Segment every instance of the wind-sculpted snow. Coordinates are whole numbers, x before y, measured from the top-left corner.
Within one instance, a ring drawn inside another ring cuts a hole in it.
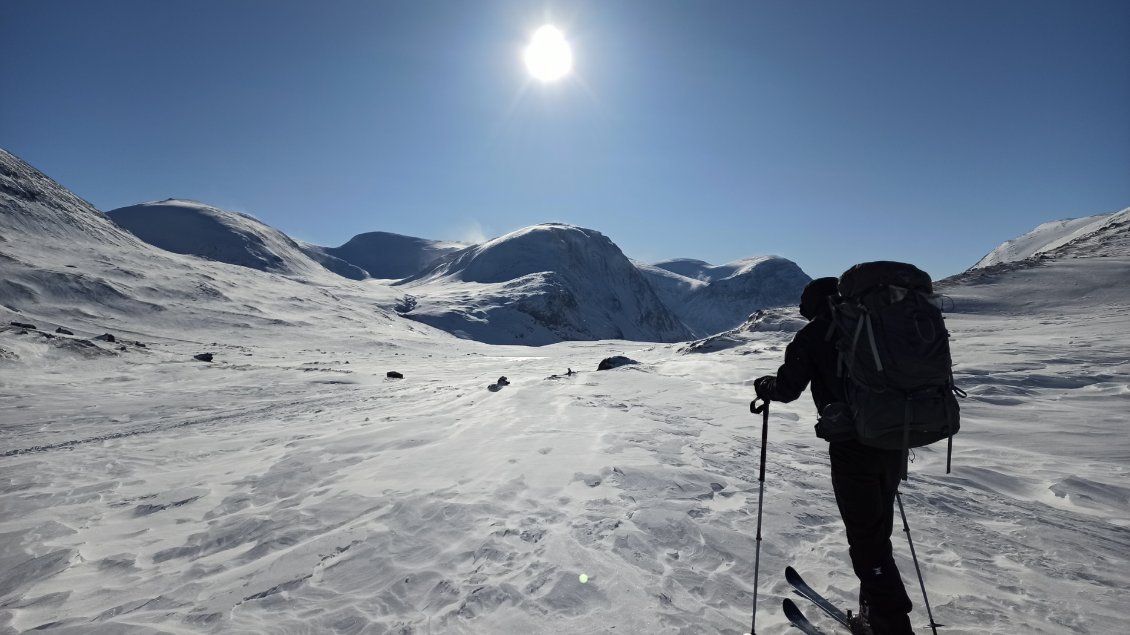
[[[799,321],[791,308],[756,313],[729,344],[681,356],[679,344],[617,341],[564,342],[541,347],[493,346],[452,337],[381,308],[395,304],[412,314],[438,293],[467,308],[465,326],[477,325],[476,293],[542,303],[545,286],[573,284],[538,269],[496,282],[431,281],[397,288],[328,276],[311,285],[261,271],[165,252],[138,241],[67,198],[33,201],[6,188],[0,195],[4,221],[0,278],[21,287],[4,287],[0,317],[0,633],[742,633],[750,625],[761,424],[748,410],[753,378],[775,371]],[[903,498],[935,616],[948,633],[1008,634],[1123,633],[1130,576],[1130,449],[1125,440],[1130,396],[1130,303],[1126,303],[1126,257],[1052,259],[946,283],[956,383],[966,391],[952,474],[945,474],[945,447],[917,449]],[[816,589],[850,608],[858,590],[829,480],[826,446],[813,433],[814,409],[807,394],[793,404],[771,404],[757,624],[764,635],[794,633],[780,613],[785,565],[797,566]],[[908,581],[914,581],[906,542],[896,530],[894,554]],[[597,362],[616,355],[639,363],[597,373]],[[916,630],[927,633],[925,612],[912,582]],[[505,375],[505,390],[487,388]]]
[[[539,345],[565,340],[619,339],[653,341],[676,341],[687,338],[691,333],[663,303],[641,273],[608,238],[595,231],[566,225],[548,224],[526,228],[449,255],[431,268],[398,283],[412,298],[412,308],[402,314],[458,335],[489,343],[516,343]]]
[[[618,632],[744,632],[751,600],[760,421],[747,413],[752,379],[776,367],[792,332],[759,331],[739,346],[704,355],[678,356],[674,346],[579,341],[539,348],[490,346],[439,338],[395,345],[314,337],[298,348],[267,332],[234,348],[221,348],[215,365],[178,362],[197,348],[171,339],[151,344],[148,351],[70,363],[67,380],[58,380],[52,358],[25,353],[5,377],[4,450],[55,445],[44,450],[1,457],[0,627],[19,632],[50,624],[47,632],[452,632],[592,632],[594,624]],[[936,615],[952,633],[1099,633],[1121,629],[1130,525],[1123,415],[1130,402],[1125,313],[1050,322],[951,315],[958,383],[969,392],[952,475],[944,475],[944,448],[919,450],[903,495]],[[818,589],[848,606],[856,591],[828,478],[825,445],[811,434],[812,407],[806,398],[772,407],[762,552],[759,626],[769,635],[788,633],[778,601],[789,593],[780,572],[789,563],[805,571]],[[609,371],[583,370],[616,353],[641,363]],[[505,391],[489,392],[485,385],[503,374],[511,380]],[[905,542],[895,537],[896,558],[911,570]],[[28,336],[0,332],[0,347]],[[403,372],[403,381],[383,378],[391,367]]]

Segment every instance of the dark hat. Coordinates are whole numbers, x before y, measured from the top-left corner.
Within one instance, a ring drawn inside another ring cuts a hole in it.
[[[826,277],[816,279],[807,284],[802,292],[800,304],[800,314],[810,321],[828,309],[828,298],[837,295],[838,278],[833,277]]]

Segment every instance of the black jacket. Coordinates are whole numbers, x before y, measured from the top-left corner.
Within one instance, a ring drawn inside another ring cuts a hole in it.
[[[771,383],[770,397],[772,401],[791,402],[798,398],[808,385],[812,383],[812,395],[819,414],[828,403],[845,401],[841,379],[837,377],[838,354],[833,343],[826,339],[832,325],[826,311],[821,313],[799,331],[786,349],[785,362],[778,369],[775,381]]]

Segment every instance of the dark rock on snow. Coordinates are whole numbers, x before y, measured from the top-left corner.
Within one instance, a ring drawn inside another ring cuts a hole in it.
[[[73,335],[75,334],[71,331],[62,327],[57,327],[56,331],[54,332],[58,334],[69,335]]]
[[[38,330],[36,326],[32,324],[27,323],[23,323],[15,321],[9,322],[13,326],[24,329]]]
[[[114,343],[116,340],[115,336],[109,333],[105,333],[105,334],[98,336],[92,339],[103,341]]]
[[[613,356],[602,360],[599,364],[597,370],[607,370],[627,365],[638,364],[638,362],[624,356]]]
[[[398,379],[403,379],[403,374],[399,372],[395,371],[389,371],[385,374],[387,378]]]
[[[213,354],[209,353],[202,353],[193,356],[193,359],[200,361],[207,362],[213,362]]]

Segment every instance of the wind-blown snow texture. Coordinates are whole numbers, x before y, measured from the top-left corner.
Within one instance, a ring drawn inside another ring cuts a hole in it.
[[[680,345],[613,341],[565,342],[543,347],[495,346],[459,339],[381,308],[396,303],[405,289],[332,276],[300,281],[260,271],[161,251],[138,240],[16,158],[0,153],[0,325],[16,320],[39,328],[0,328],[0,633],[321,633],[740,633],[749,627],[760,423],[747,412],[754,378],[777,367],[798,317],[779,310],[763,312],[713,352],[679,354]],[[958,384],[968,391],[951,476],[944,473],[944,448],[920,450],[902,492],[936,616],[950,634],[1122,633],[1130,578],[1130,450],[1125,439],[1125,414],[1130,406],[1130,252],[1112,253],[1124,229],[1091,246],[1107,257],[1086,257],[1082,251],[946,282]],[[813,411],[809,398],[772,408],[761,565],[759,633],[791,633],[779,609],[786,563],[804,570],[814,587],[847,605],[856,592],[829,480],[826,449],[812,434]],[[598,360],[618,353],[640,363],[596,373]],[[895,535],[896,558],[912,582],[906,542]],[[503,374],[511,383],[494,393],[485,388]],[[924,633],[925,614],[918,601],[913,619]],[[91,338],[108,331],[119,335],[114,343]],[[213,352],[213,363],[193,361],[199,352]],[[435,275],[461,275],[469,265]]]

